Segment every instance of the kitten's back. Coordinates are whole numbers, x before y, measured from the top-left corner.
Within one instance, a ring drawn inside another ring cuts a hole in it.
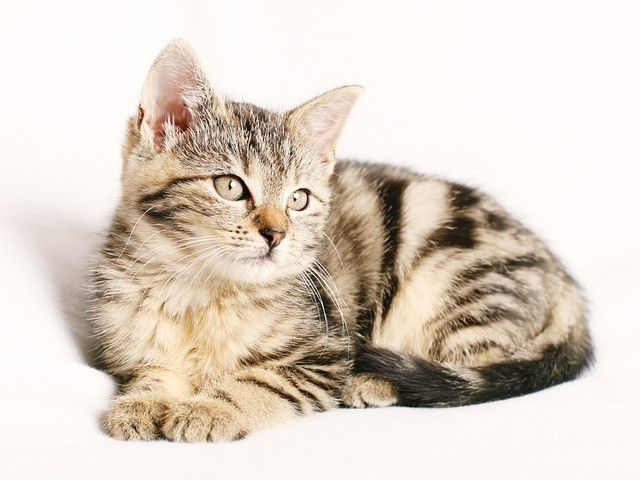
[[[337,272],[338,285],[356,307],[353,330],[359,332],[363,346],[356,360],[355,372],[379,375],[391,381],[402,393],[400,403],[415,405],[471,403],[522,394],[574,378],[589,363],[592,354],[581,291],[562,266],[537,237],[510,216],[489,197],[469,187],[395,168],[346,162],[338,164],[334,181],[335,194],[329,234],[342,258],[348,260],[349,269],[339,266],[329,250],[327,260]]]

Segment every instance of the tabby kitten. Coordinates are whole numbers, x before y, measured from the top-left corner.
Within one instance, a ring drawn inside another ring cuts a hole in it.
[[[122,177],[123,194],[93,274],[93,322],[103,366],[121,382],[121,391],[103,417],[105,430],[116,439],[166,439],[189,442],[234,440],[293,418],[340,406],[458,406],[522,395],[575,378],[589,363],[592,355],[581,291],[557,260],[534,235],[483,194],[465,186],[391,167],[334,160],[335,143],[361,88],[352,86],[335,89],[283,114],[224,99],[212,89],[188,44],[175,40],[157,58],[144,85],[138,115],[129,120]]]

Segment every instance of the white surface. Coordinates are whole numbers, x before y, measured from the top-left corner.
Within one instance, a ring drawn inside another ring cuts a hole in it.
[[[640,267],[637,187],[640,155],[640,16],[637,2],[602,1],[472,2],[362,2],[255,2],[94,3],[4,2],[0,5],[1,112],[0,233],[0,478],[223,478],[577,478],[637,478],[639,438],[640,318],[637,307]],[[362,411],[339,410],[300,420],[229,445],[192,445],[115,442],[100,432],[96,422],[114,390],[111,378],[85,365],[79,290],[87,256],[118,199],[119,151],[126,117],[136,111],[137,97],[151,61],[167,41],[179,35],[192,41],[217,88],[231,97],[285,109],[334,86],[357,83],[367,88],[341,140],[338,155],[394,163],[482,186],[547,239],[588,291],[598,358],[596,368],[583,379],[526,397],[480,406],[441,410],[386,409]]]

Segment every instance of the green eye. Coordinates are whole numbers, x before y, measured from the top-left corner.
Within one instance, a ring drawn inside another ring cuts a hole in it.
[[[299,211],[304,210],[307,206],[309,202],[309,195],[307,191],[303,189],[299,189],[291,194],[287,201],[287,207],[293,210]]]
[[[225,199],[231,201],[236,201],[248,198],[248,192],[243,182],[239,177],[232,175],[223,175],[213,179],[214,187],[220,196]]]

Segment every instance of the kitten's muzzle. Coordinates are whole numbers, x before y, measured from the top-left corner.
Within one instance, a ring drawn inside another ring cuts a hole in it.
[[[270,251],[279,245],[282,240],[287,236],[285,230],[282,230],[271,228],[260,229],[259,232],[265,239],[269,247]]]

